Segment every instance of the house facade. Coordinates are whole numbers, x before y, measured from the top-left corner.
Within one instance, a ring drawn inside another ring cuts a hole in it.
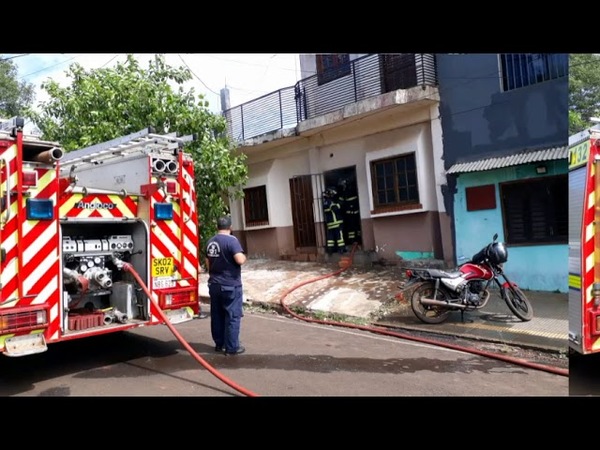
[[[250,257],[298,260],[317,260],[328,258],[327,243],[329,239],[323,205],[324,193],[328,188],[339,192],[345,187],[357,198],[359,217],[353,236],[344,235],[346,251],[355,250],[355,261],[359,258],[368,263],[376,261],[407,264],[416,259],[435,259],[449,262],[453,260],[451,227],[440,188],[444,180],[442,129],[440,119],[436,59],[434,54],[360,55],[305,55],[300,56],[302,78],[295,86],[278,91],[224,112],[231,138],[237,143],[237,151],[246,153],[249,173],[244,199],[230,202],[234,234],[241,239]],[[346,219],[344,224],[348,229],[350,221]]]
[[[568,54],[438,54],[437,59],[446,182],[442,187],[444,201],[450,215],[456,259],[459,263],[469,258],[492,239],[494,232],[508,245],[509,259],[505,268],[515,282],[525,289],[568,292]]]

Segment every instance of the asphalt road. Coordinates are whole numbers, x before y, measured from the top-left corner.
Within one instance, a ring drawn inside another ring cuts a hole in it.
[[[260,397],[295,397],[332,396],[336,397],[379,396],[441,397],[450,396],[478,397],[493,396],[568,396],[568,377],[483,356],[352,328],[310,323],[264,311],[246,313],[242,323],[242,341],[248,350],[244,355],[230,356],[214,353],[208,318],[177,325],[175,334],[166,326],[154,326],[113,334],[51,345],[46,353],[18,358],[0,357],[0,395],[24,397],[71,396]],[[184,340],[199,356],[193,356],[176,336]]]

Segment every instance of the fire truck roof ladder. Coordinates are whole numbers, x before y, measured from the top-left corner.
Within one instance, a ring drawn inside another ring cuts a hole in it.
[[[0,117],[0,131],[9,132],[15,127],[23,128],[24,126],[24,119],[16,116],[8,119],[1,119]]]
[[[62,166],[70,165],[75,166],[85,164],[100,164],[102,160],[116,156],[124,156],[131,153],[140,151],[141,148],[148,153],[168,149],[175,149],[179,148],[186,142],[193,141],[196,135],[190,135],[182,137],[176,137],[175,133],[165,134],[166,135],[155,134],[153,128],[147,128],[140,131],[102,143],[97,144],[81,149],[69,152],[65,154],[61,161]]]

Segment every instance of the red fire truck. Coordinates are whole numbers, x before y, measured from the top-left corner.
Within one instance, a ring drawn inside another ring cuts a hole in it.
[[[569,337],[570,350],[584,355],[600,352],[600,239],[599,230],[596,225],[600,219],[600,171],[598,165],[600,161],[600,128],[593,127],[569,138],[570,155],[569,166]]]
[[[23,133],[23,118],[14,118],[0,123],[0,352],[7,356],[23,356],[46,351],[49,344],[144,326],[188,321],[198,314],[198,228],[193,160],[182,148],[195,137],[156,134],[150,128],[106,142],[66,153],[59,145]]]

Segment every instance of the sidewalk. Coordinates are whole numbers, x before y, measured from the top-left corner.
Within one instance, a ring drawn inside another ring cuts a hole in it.
[[[502,299],[494,293],[483,310],[465,313],[463,318],[460,312],[453,313],[446,323],[432,325],[420,322],[413,313],[408,302],[399,300],[395,297],[401,290],[402,270],[395,266],[351,267],[343,271],[335,264],[250,259],[244,266],[242,272],[245,302],[281,309],[282,304],[295,311],[305,310],[360,319],[372,325],[450,335],[499,343],[505,343],[555,352],[568,352],[568,294],[533,291],[525,291],[533,307],[534,317],[530,322],[522,322],[512,314]],[[207,275],[201,272],[200,298],[202,302],[208,302]]]
[[[423,324],[412,313],[408,304],[403,308],[387,315],[378,321],[378,325],[450,335],[499,343],[511,344],[554,352],[566,353],[568,346],[568,294],[564,294],[535,291],[524,291],[533,306],[534,318],[528,322],[522,322],[512,314],[502,299],[494,293],[486,306],[482,310],[465,313],[462,319],[460,312],[452,315],[446,322],[439,324]]]

